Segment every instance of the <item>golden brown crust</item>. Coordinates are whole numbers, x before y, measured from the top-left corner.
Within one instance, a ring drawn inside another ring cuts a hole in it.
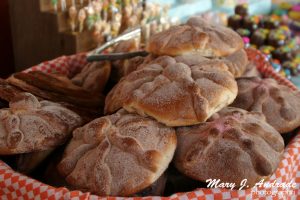
[[[43,150],[47,150],[62,144],[68,139],[72,130],[81,125],[82,121],[80,116],[56,103],[45,101],[39,101],[36,97],[29,93],[20,93],[14,97],[10,103],[10,108],[0,110],[0,155],[18,154]]]
[[[98,94],[91,93],[84,89],[73,84],[70,80],[65,77],[59,76],[52,74],[48,74],[41,72],[36,72],[24,73],[20,72],[22,73],[17,73],[8,78],[7,81],[12,85],[23,90],[23,91],[31,93],[41,98],[56,102],[68,102],[68,103],[87,108],[96,108],[100,109],[103,105],[104,97],[100,93]]]
[[[81,106],[77,106],[72,103],[67,103],[65,99],[69,99],[71,101],[68,96],[64,98],[64,97],[51,92],[48,92],[40,90],[32,86],[21,83],[25,86],[23,88],[28,91],[35,91],[35,93],[47,99],[55,100],[63,106],[73,111],[79,115],[81,116],[83,122],[88,122],[98,117],[103,115],[103,108],[97,109],[92,108],[88,108]],[[0,99],[4,100],[4,102],[1,102],[0,108],[5,108],[9,107],[7,102],[11,102],[14,97],[20,93],[24,92],[24,90],[22,90],[12,85],[11,85],[6,81],[2,79],[0,79]],[[37,96],[36,97],[40,100],[44,100],[44,99]],[[17,78],[16,81],[20,81]]]
[[[244,49],[242,49],[222,59],[226,64],[227,65],[229,70],[234,76],[235,77],[239,77],[243,75],[246,70],[246,69],[248,62],[248,58],[246,53]]]
[[[247,64],[245,72],[243,73],[241,77],[258,77],[262,78],[262,74],[259,71],[255,65],[255,64],[250,62],[250,63]]]
[[[153,196],[163,196],[164,194],[165,189],[167,180],[168,179],[167,170],[163,175],[152,184],[148,187],[144,189],[140,192],[135,194],[134,197],[138,197]]]
[[[258,77],[245,77],[237,79],[238,86],[239,88],[238,95],[232,106],[244,109],[249,111],[253,111],[260,112],[264,114],[268,123],[272,125],[278,132],[282,133],[286,133],[295,129],[300,126],[300,91],[294,91],[287,86],[278,84],[275,79],[262,79]]]
[[[139,45],[136,39],[132,39],[128,40],[122,41],[115,46],[113,52],[115,53],[126,52],[130,52],[137,51],[139,49]]]
[[[184,60],[191,60],[183,56],[174,58],[166,56],[158,58],[136,71],[123,78],[108,95],[106,99],[105,112],[110,114],[123,107],[128,111],[150,116],[163,123],[169,126],[182,126],[196,124],[203,122],[213,114],[229,104],[235,99],[237,92],[237,86],[233,76],[228,70],[227,66],[223,62],[202,58],[198,59],[201,65],[188,65],[183,63]],[[188,58],[191,56],[187,55]]]
[[[22,92],[21,90],[16,87],[15,87],[11,85],[6,81],[0,78],[0,99],[2,99],[9,102],[10,101],[19,93]]]
[[[66,179],[68,183],[79,189],[87,189],[91,192],[103,196],[111,195],[114,196],[126,196],[131,195],[144,189],[152,184],[161,176],[168,166],[172,159],[177,143],[175,131],[174,129],[166,127],[152,119],[139,116],[135,114],[128,114],[125,110],[121,110],[113,115],[100,118],[95,120],[81,128],[74,131],[73,138],[65,151],[64,156],[58,167],[59,171]]]
[[[227,56],[243,48],[244,45],[241,37],[236,33],[232,30],[226,27],[218,25],[214,25],[210,24],[205,21],[200,17],[191,17],[186,24],[172,27],[168,30],[158,33],[152,36],[149,41],[147,47],[147,51],[154,54],[159,55],[166,55],[175,56],[187,54],[196,54],[201,56],[210,57],[216,57]]]
[[[25,92],[23,91],[25,90],[29,91],[35,91],[35,93],[45,98],[40,97],[36,96],[37,100],[46,100],[43,98],[50,99],[53,100],[57,102],[63,106],[73,111],[79,115],[80,115],[83,121],[84,122],[88,122],[98,117],[103,115],[103,108],[97,109],[89,108],[81,106],[77,106],[73,103],[69,103],[65,102],[65,99],[68,99],[71,101],[73,99],[69,99],[70,98],[69,97],[41,90],[38,89],[32,86],[24,84],[22,81],[22,84],[24,89],[22,90],[12,85],[11,85],[6,81],[0,78],[0,108],[8,108],[8,102],[12,101],[13,98],[20,93]],[[18,79],[15,80],[18,81]]]
[[[31,85],[39,88],[46,91],[60,93],[65,94],[71,96],[79,96],[79,92],[83,93],[87,96],[87,91],[85,91],[81,88],[71,83],[71,82],[67,77],[57,74],[51,74],[45,73],[41,71],[33,71],[26,73],[22,72],[16,73],[12,76],[15,78],[23,81]]]
[[[246,53],[244,49],[238,51],[233,54],[223,58],[207,58],[194,54],[192,54],[174,57],[179,62],[185,63],[186,64],[190,66],[195,65],[200,65],[204,64],[208,62],[212,64],[219,65],[226,65],[228,71],[232,73],[234,77],[239,77],[243,74],[246,69],[247,64],[248,62],[248,58]]]
[[[261,179],[270,176],[277,168],[284,150],[284,143],[282,137],[275,129],[265,122],[263,115],[259,113],[252,113],[241,109],[228,107],[222,110],[208,122],[196,126],[177,128],[178,146],[174,160],[175,166],[183,173],[191,178],[205,182],[208,179],[219,179],[223,182],[236,183],[239,187],[242,180],[247,178],[247,185],[252,186]]]

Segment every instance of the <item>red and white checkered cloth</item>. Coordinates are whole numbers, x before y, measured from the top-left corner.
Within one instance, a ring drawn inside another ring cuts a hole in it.
[[[53,60],[44,62],[38,65],[32,67],[26,70],[25,71],[25,72],[36,71],[42,71],[46,73],[57,73],[68,76],[68,77],[72,76],[81,71],[82,67],[83,67],[87,64],[86,57],[86,53],[80,53],[82,54],[78,54],[70,56],[62,56]]]
[[[286,148],[282,159],[276,172],[265,183],[288,183],[293,183],[297,186],[291,188],[271,187],[257,187],[244,190],[212,189],[202,189],[202,188],[186,193],[181,193],[175,194],[169,197],[146,197],[140,198],[134,197],[128,199],[135,200],[163,200],[168,199],[172,200],[191,199],[207,200],[214,199],[242,200],[263,199],[277,200],[282,199],[300,199],[300,131]],[[100,199],[119,200],[124,198],[114,197],[100,197],[87,193],[83,193],[79,191],[70,191],[65,188],[55,188],[47,185],[16,172],[11,169],[10,167],[0,160],[0,199],[37,199],[62,200],[66,199],[79,200],[96,200]],[[70,76],[83,67],[86,62],[86,54],[81,54],[68,57],[64,56],[48,62],[45,62],[37,66],[33,67],[26,71],[35,70],[41,70],[45,72],[58,72]],[[279,83],[284,84],[295,90],[297,89],[291,82],[283,78],[277,74],[266,60],[264,56],[257,51],[252,49],[247,49],[248,57],[257,64],[257,68],[267,77],[271,77],[277,80]]]

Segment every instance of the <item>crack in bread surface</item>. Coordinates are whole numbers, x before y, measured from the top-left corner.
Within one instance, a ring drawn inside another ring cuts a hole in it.
[[[284,143],[282,138],[277,131],[263,120],[244,110],[229,107],[220,111],[217,116],[209,121],[192,127],[178,128],[177,133],[179,143],[174,162],[176,167],[184,174],[200,181],[204,181],[208,178],[214,178],[221,179],[222,182],[233,182],[237,184],[244,178],[248,179],[248,184],[253,185],[262,178],[271,175],[277,167],[284,149]],[[235,166],[228,169],[227,166]]]
[[[124,110],[121,110],[113,115],[104,117],[97,119],[81,128],[75,130],[73,138],[65,151],[65,155],[58,167],[61,174],[65,176],[67,181],[72,185],[80,189],[87,187],[92,193],[102,195],[117,195],[126,196],[134,193],[148,186],[157,179],[167,167],[173,156],[176,145],[176,137],[175,132],[172,128],[168,128],[151,119],[128,113]]]
[[[226,65],[220,61],[205,59],[198,59],[200,64],[190,66],[184,63],[188,59],[181,55],[179,59],[166,56],[162,56],[127,76],[123,78],[107,96],[105,108],[106,113],[112,113],[122,107],[130,112],[135,112],[153,117],[160,122],[170,126],[180,126],[197,124],[206,120],[210,115],[228,105],[233,101],[237,93],[237,85],[232,74],[227,69]],[[142,83],[131,86],[137,79],[144,78]],[[195,104],[194,99],[203,99],[202,103]],[[153,70],[153,65],[157,69],[155,74],[148,72]],[[202,113],[197,113],[198,109]],[[191,54],[186,57],[190,58]]]
[[[2,140],[0,140],[0,154],[6,155],[22,153],[29,153],[33,151],[37,151],[48,150],[65,142],[69,137],[72,130],[81,125],[82,121],[81,117],[75,113],[65,108],[59,104],[47,101],[39,101],[36,97],[29,93],[20,93],[13,98],[10,102],[9,108],[0,110],[0,118],[1,128],[0,133]]]
[[[255,111],[263,113],[266,118],[267,122],[274,126],[281,134],[286,133],[300,126],[300,109],[299,111],[300,103],[299,99],[300,97],[300,91],[293,91],[289,88],[283,85],[278,84],[277,82],[271,79],[263,79],[255,77],[250,78],[239,78],[237,81],[239,90],[238,91],[238,95],[234,102],[231,106],[245,109],[249,111]]]

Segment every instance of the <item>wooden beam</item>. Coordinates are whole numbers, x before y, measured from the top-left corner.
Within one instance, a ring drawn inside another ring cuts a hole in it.
[[[66,17],[67,13],[55,12],[46,9],[46,5],[41,6],[40,2],[43,0],[9,0],[11,20],[13,43],[15,60],[16,70],[19,71],[47,60],[53,59],[59,56],[73,54],[84,51],[87,51],[95,47],[95,45],[92,39],[92,32],[86,32],[78,34],[74,34],[67,31],[69,29]]]

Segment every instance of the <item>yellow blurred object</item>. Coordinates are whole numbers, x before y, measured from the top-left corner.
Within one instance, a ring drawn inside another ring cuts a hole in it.
[[[283,9],[288,10],[292,8],[292,4],[290,3],[284,2],[280,4],[279,7]]]
[[[290,11],[288,14],[291,19],[295,20],[300,21],[300,12],[294,11]]]
[[[281,25],[280,28],[281,29],[285,31],[289,31],[290,30],[288,26],[284,25]]]
[[[285,74],[284,70],[282,70],[279,72],[279,76],[280,75],[284,77],[286,76],[286,72]]]
[[[219,16],[221,23],[222,24],[227,26],[227,21],[228,15],[225,13],[220,12],[219,15]]]

